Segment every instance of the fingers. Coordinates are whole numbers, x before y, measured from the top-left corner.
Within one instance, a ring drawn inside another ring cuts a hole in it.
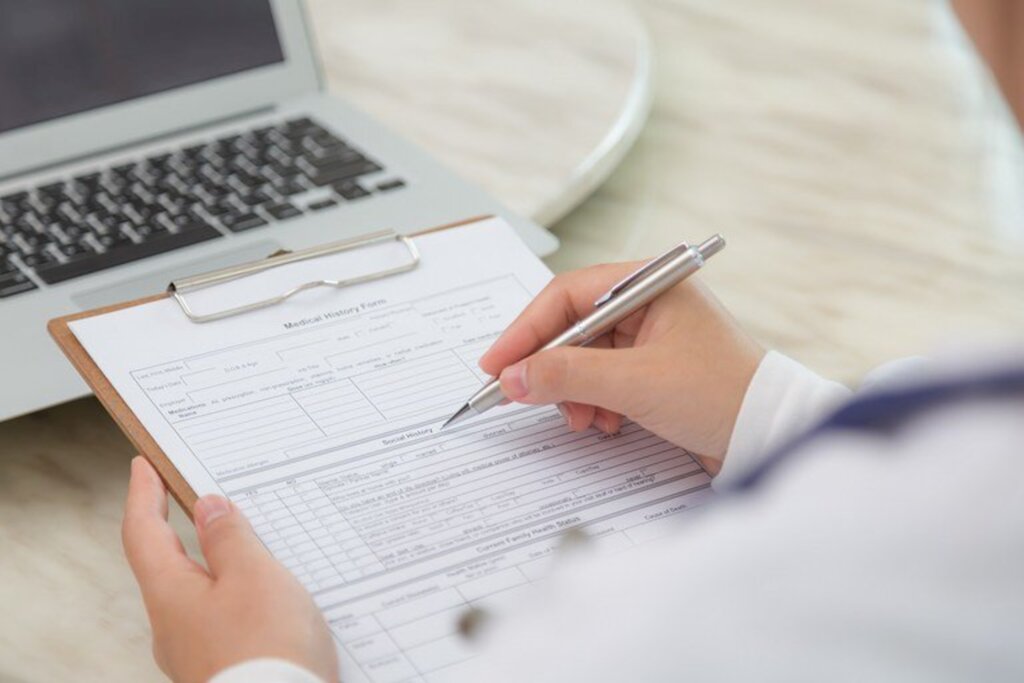
[[[226,498],[216,495],[207,495],[197,501],[193,511],[200,544],[210,572],[215,579],[234,572],[250,571],[266,561],[274,561],[258,538],[242,512]]]
[[[638,349],[557,348],[541,352],[504,369],[500,375],[501,389],[510,400],[531,404],[574,402],[602,408],[613,413],[629,415],[638,410],[638,397],[642,394],[634,390],[623,390],[632,386],[637,376],[643,376],[636,366],[643,361],[643,351]]]
[[[484,371],[496,376],[502,369],[534,352],[575,322],[592,311],[594,300],[639,266],[639,261],[597,266],[556,276],[525,309],[481,358],[479,364]]]
[[[572,402],[564,402],[558,404],[559,409],[565,419],[567,424],[572,431],[582,431],[590,427],[593,422],[596,411],[595,406]]]
[[[592,426],[608,434],[616,434],[621,428],[622,416],[606,409],[573,402],[561,402],[557,406],[571,431],[580,432]]]
[[[622,422],[622,415],[602,408],[597,408],[594,420],[594,426],[600,430],[608,434],[615,434],[620,431]]]
[[[187,555],[178,537],[167,521],[168,507],[167,492],[157,473],[141,455],[132,460],[129,487],[122,527],[122,540],[127,558],[148,604],[169,583],[175,581],[174,572],[193,573],[199,568]]]

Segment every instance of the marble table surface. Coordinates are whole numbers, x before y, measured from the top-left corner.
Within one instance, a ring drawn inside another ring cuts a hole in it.
[[[763,341],[832,376],[851,382],[886,358],[929,350],[962,339],[1024,332],[1024,234],[1020,200],[1021,140],[1008,127],[989,84],[950,29],[942,6],[931,0],[831,0],[827,2],[736,0],[637,0],[636,8],[650,32],[657,64],[651,117],[634,147],[598,191],[553,227],[564,245],[548,262],[556,270],[650,254],[677,240],[723,232],[731,245],[704,275],[741,321]],[[86,399],[0,424],[0,582],[6,614],[0,621],[0,681],[160,681],[152,662],[142,607],[120,552],[119,523],[131,449],[94,401]],[[512,205],[542,219],[558,215],[557,206],[531,190],[550,150],[498,144],[485,153],[480,138],[463,147],[459,126],[475,124],[499,137],[518,127],[557,144],[576,121],[572,97],[521,120],[494,121],[488,111],[443,107],[447,101],[422,84],[430,58],[423,55],[413,77],[424,92],[407,94],[460,119],[460,125],[433,131],[412,106],[404,120],[395,110],[389,122]],[[566,48],[555,68],[570,82],[583,61],[604,59],[602,45]],[[372,91],[366,84],[346,91],[372,112],[406,96]],[[480,66],[436,63],[438,82],[460,90],[458,70]],[[489,44],[507,36],[508,26],[482,19]],[[472,23],[452,22],[450,41],[464,40]],[[568,29],[546,36],[556,57],[558,39],[579,36]],[[182,515],[173,518],[193,552],[195,547]],[[493,98],[515,97],[515,88],[494,90]]]
[[[309,0],[308,5],[329,89],[369,112],[505,203],[509,208],[549,226],[584,199],[614,169],[636,139],[649,112],[653,81],[652,53],[647,26],[629,3],[618,0],[505,0],[483,3],[449,0],[419,3],[408,0]]]

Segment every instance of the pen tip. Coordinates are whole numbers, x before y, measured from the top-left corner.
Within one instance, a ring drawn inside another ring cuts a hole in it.
[[[443,430],[450,425],[462,419],[470,410],[470,404],[465,404],[440,427],[439,431]]]

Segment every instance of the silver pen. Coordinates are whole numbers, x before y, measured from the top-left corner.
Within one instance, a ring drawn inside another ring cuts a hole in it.
[[[544,346],[540,351],[566,346],[584,346],[613,329],[616,325],[701,268],[706,260],[724,248],[725,240],[718,234],[695,246],[682,243],[646,264],[616,284],[595,302],[595,310]],[[469,398],[467,402],[442,425],[441,429],[474,415],[478,415],[502,403],[505,399],[497,378],[493,378]]]

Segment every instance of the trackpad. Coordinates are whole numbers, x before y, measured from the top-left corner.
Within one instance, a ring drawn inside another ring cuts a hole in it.
[[[266,240],[247,245],[221,254],[154,271],[148,274],[103,287],[71,295],[72,301],[81,308],[86,310],[109,305],[140,297],[152,295],[166,290],[167,284],[173,280],[208,272],[230,266],[265,258],[281,248],[275,241]]]

